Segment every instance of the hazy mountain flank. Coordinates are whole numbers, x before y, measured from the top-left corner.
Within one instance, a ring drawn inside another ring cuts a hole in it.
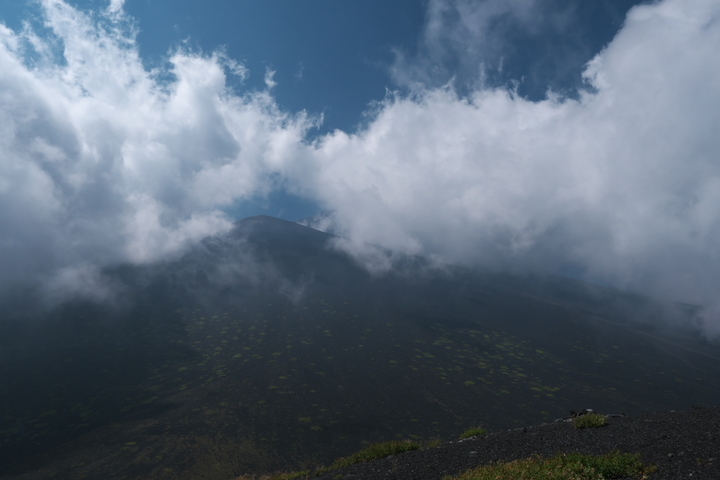
[[[212,479],[328,461],[358,449],[365,443],[396,438],[453,438],[467,427],[479,425],[494,430],[539,423],[567,415],[568,410],[589,407],[607,413],[636,413],[717,403],[720,387],[720,349],[693,331],[694,307],[662,303],[561,277],[519,277],[461,269],[432,270],[420,258],[405,258],[398,269],[384,276],[371,276],[344,253],[328,246],[330,235],[296,224],[263,216],[240,221],[231,233],[206,240],[179,259],[142,267],[119,266],[106,272],[118,291],[111,305],[76,299],[40,316],[9,312],[0,324],[0,445],[2,478],[134,478]]]

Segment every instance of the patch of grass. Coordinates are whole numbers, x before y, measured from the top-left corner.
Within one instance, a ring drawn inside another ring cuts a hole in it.
[[[338,459],[331,465],[330,469],[336,469],[393,455],[419,449],[422,446],[416,442],[407,440],[401,441],[390,441],[382,443],[373,444],[349,456]]]
[[[310,474],[310,470],[305,470],[303,471],[295,472],[277,475],[271,477],[271,480],[291,480],[306,476]]]
[[[460,439],[465,439],[476,436],[483,435],[489,432],[483,428],[479,427],[475,428],[472,428],[467,430],[460,435]]]
[[[443,441],[439,439],[435,439],[427,441],[423,444],[423,449],[428,449],[437,447],[441,445],[442,445]]]
[[[404,440],[402,441],[392,441],[370,445],[363,449],[347,457],[343,457],[337,460],[328,467],[318,467],[311,471],[307,470],[298,472],[286,473],[258,477],[254,476],[247,476],[239,477],[235,480],[290,480],[311,475],[320,475],[326,473],[345,467],[409,451],[421,449],[421,444],[410,440]],[[438,440],[431,442],[430,446],[436,446],[442,443]]]
[[[236,478],[236,480],[291,480],[307,476],[311,473],[310,470],[305,470],[303,471],[294,472],[286,473],[278,473],[269,475],[265,475],[259,476],[250,474],[241,476]]]
[[[655,469],[644,466],[637,455],[614,452],[606,455],[597,456],[578,453],[560,454],[546,459],[535,456],[528,459],[490,465],[473,469],[455,477],[445,477],[445,480],[601,480],[619,479],[649,473]]]
[[[608,425],[607,419],[605,416],[595,413],[590,413],[573,418],[573,424],[576,429],[593,428],[597,428]]]

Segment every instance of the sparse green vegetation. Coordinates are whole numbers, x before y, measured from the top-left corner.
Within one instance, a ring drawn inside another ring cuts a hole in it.
[[[549,458],[533,457],[528,459],[490,465],[473,469],[455,477],[445,477],[445,480],[601,480],[619,479],[650,473],[653,469],[643,465],[640,461],[639,455],[626,454],[616,452],[605,455],[597,456],[578,453],[560,454]]]
[[[475,428],[472,428],[467,430],[460,435],[460,439],[464,439],[485,434],[489,432],[483,428],[479,427]]]
[[[279,473],[268,475],[256,476],[258,475],[244,475],[236,478],[236,480],[291,480],[307,476],[310,474],[310,470],[306,470],[302,471],[286,473]]]
[[[595,413],[590,413],[573,418],[573,424],[576,429],[593,428],[598,428],[604,426],[608,424],[607,419],[605,416]]]
[[[400,441],[391,441],[380,443],[372,444],[357,452],[349,456],[338,459],[330,467],[322,467],[315,469],[312,473],[319,474],[330,472],[337,469],[394,455],[420,449],[421,445],[410,440],[404,440]],[[310,469],[303,471],[260,476],[254,475],[245,475],[237,478],[236,480],[290,480],[311,475]],[[432,442],[432,446],[436,446],[441,443],[440,441]]]
[[[401,441],[391,441],[380,443],[372,444],[356,453],[349,456],[338,459],[331,465],[330,469],[340,468],[389,456],[414,450],[418,450],[421,446],[418,442],[407,440]]]
[[[438,439],[428,440],[423,446],[423,450],[424,449],[434,448],[439,446],[443,443],[442,440]]]

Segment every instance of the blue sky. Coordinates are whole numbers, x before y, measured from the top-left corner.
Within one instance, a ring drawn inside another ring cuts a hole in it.
[[[418,1],[385,2],[377,0],[359,2],[340,2],[329,0],[302,2],[287,0],[269,2],[187,1],[174,2],[141,0],[125,4],[128,13],[137,19],[141,30],[138,40],[148,56],[157,59],[165,55],[170,45],[177,45],[188,39],[190,45],[210,51],[222,46],[226,48],[229,56],[244,62],[252,73],[247,85],[259,87],[266,67],[274,70],[278,86],[274,94],[282,107],[294,111],[305,109],[325,114],[325,128],[351,129],[357,124],[369,101],[383,98],[387,84],[386,66],[392,61],[391,49],[397,46],[407,48],[412,46],[422,27],[423,9]]]
[[[266,68],[275,71],[276,88],[274,94],[279,104],[290,111],[307,110],[325,117],[318,134],[337,128],[350,132],[363,122],[363,115],[371,102],[383,99],[387,89],[394,90],[407,87],[392,78],[391,71],[398,51],[412,58],[423,52],[422,37],[427,18],[428,1],[408,0],[383,1],[377,0],[342,2],[330,0],[274,0],[269,2],[212,0],[125,0],[124,8],[139,30],[137,38],[139,51],[148,69],[162,64],[175,48],[188,48],[206,52],[224,49],[229,57],[244,63],[250,72],[249,79],[237,88],[262,88]],[[497,83],[520,82],[519,92],[528,98],[539,99],[551,88],[568,92],[580,86],[583,67],[619,31],[627,11],[639,0],[614,0],[583,2],[553,0],[543,7],[549,19],[539,22],[535,30],[506,17],[497,19],[498,26],[488,31],[488,43],[502,42],[502,51],[471,59],[471,63],[483,60],[495,63],[503,56],[505,70]],[[31,0],[6,0],[0,7],[0,19],[8,26],[18,30],[24,21],[38,20],[38,2]],[[466,72],[456,57],[449,55],[437,64],[444,72],[431,80],[437,85],[444,84],[454,76],[461,76],[466,83],[477,71]],[[107,7],[108,0],[72,0],[67,3],[87,12],[97,12]]]
[[[422,30],[424,14],[423,2],[408,0],[389,2],[374,0],[350,2],[319,0],[308,2],[285,0],[266,2],[255,1],[191,0],[130,0],[125,2],[125,10],[134,20],[139,30],[138,40],[140,52],[147,66],[152,67],[163,62],[172,49],[184,47],[210,52],[222,47],[230,57],[244,63],[250,71],[250,79],[240,88],[261,88],[266,68],[274,70],[278,86],[274,93],[281,106],[292,111],[307,110],[325,115],[322,131],[335,128],[352,129],[362,120],[361,115],[370,101],[383,99],[386,88],[393,88],[387,70],[393,59],[393,48],[413,49]],[[8,0],[0,6],[0,17],[9,25],[16,28],[37,11],[28,0]],[[107,1],[85,0],[67,2],[82,9],[99,10],[107,5]]]
[[[720,140],[720,66],[716,59],[720,44],[720,3],[716,0],[664,0],[647,3],[617,0],[581,2],[567,0],[281,1],[249,2],[137,0],[6,0],[0,4],[0,248],[0,286],[23,278],[48,284],[93,285],[103,266],[121,261],[146,262],[176,254],[201,238],[227,230],[236,218],[263,213],[293,220],[324,213],[312,224],[344,235],[343,248],[371,266],[373,245],[458,263],[522,271],[573,271],[584,278],[668,298],[704,304],[714,313],[720,270],[716,249],[720,233]]]

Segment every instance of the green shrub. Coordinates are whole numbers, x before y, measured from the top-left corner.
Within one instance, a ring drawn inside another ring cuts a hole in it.
[[[590,413],[573,418],[573,424],[576,429],[593,428],[598,428],[604,426],[608,424],[607,419],[605,416],[595,413]]]
[[[472,428],[467,430],[460,435],[460,439],[464,439],[485,434],[489,432],[483,428],[479,427],[475,428]]]
[[[536,456],[528,459],[479,467],[468,471],[456,477],[445,477],[445,480],[601,480],[619,479],[638,475],[652,471],[640,462],[639,455],[625,454],[615,452],[607,455],[596,456],[577,453],[561,454],[545,459]]]

